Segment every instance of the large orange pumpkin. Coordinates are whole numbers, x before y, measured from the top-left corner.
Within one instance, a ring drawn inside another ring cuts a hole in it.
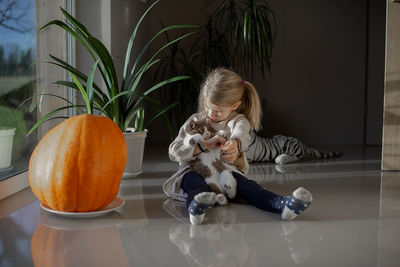
[[[117,195],[126,162],[127,154],[126,143],[123,134],[114,122],[105,117],[86,114],[69,118],[52,129],[42,138],[34,150],[30,159],[28,175],[31,188],[33,192],[39,200],[54,210],[74,212],[94,211],[110,203]]]

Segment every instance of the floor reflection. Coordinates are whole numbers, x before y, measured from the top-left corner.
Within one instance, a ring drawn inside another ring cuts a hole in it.
[[[49,266],[85,266],[89,267],[94,266],[129,266],[128,259],[124,251],[118,228],[116,227],[118,220],[112,216],[107,216],[103,218],[91,219],[69,219],[55,216],[42,212],[41,221],[34,231],[31,241],[31,253],[33,262],[36,267]]]
[[[390,172],[386,171],[381,173],[381,184],[380,207],[380,215],[381,219],[379,222],[379,231],[378,262],[377,266],[400,266],[400,231],[398,226],[400,225],[400,196],[399,192],[400,188],[400,172]]]
[[[38,215],[39,205],[38,201],[29,204],[10,215],[0,220],[0,266],[32,266],[32,262],[30,252],[30,238],[36,226],[39,222],[39,213]]]
[[[280,185],[291,183],[291,182],[303,179],[316,179],[349,176],[363,176],[367,174],[374,175],[379,174],[380,162],[379,160],[348,160],[344,161],[340,159],[329,159],[320,161],[310,160],[305,162],[282,165],[271,163],[254,163],[250,164],[249,170],[246,176],[260,183],[272,183]]]
[[[27,245],[29,249],[29,243],[25,240],[29,239],[30,235],[29,231],[26,231],[23,226],[19,223],[13,220],[13,218],[7,217],[0,221],[0,266],[28,266],[32,263],[29,259],[29,254],[26,250]],[[19,254],[18,258],[12,257]]]
[[[248,229],[252,224],[240,223],[239,217],[237,209],[229,206],[212,208],[205,225],[191,225],[188,221],[186,207],[180,202],[168,200],[164,202],[164,207],[170,214],[181,222],[186,222],[171,225],[169,231],[169,239],[187,259],[191,266],[227,266],[231,267],[240,266],[260,266],[260,262],[264,261],[266,254],[259,251],[267,250],[252,242],[255,233],[252,229]],[[294,264],[300,264],[306,261],[309,257],[311,253],[311,249],[307,242],[307,238],[295,222],[280,222],[279,229],[275,226],[263,233],[259,233],[271,241],[278,237],[279,241],[277,247],[267,252],[271,257],[274,253],[274,250],[280,247],[283,243],[287,252],[282,254],[288,254]],[[280,236],[275,236],[277,232]]]
[[[282,222],[278,214],[263,211],[252,206],[238,203],[214,207],[208,211],[203,225],[191,226],[185,203],[166,198],[161,186],[170,170],[158,169],[159,163],[146,167],[153,171],[143,177],[123,181],[119,195],[126,200],[125,206],[109,214],[100,217],[84,219],[60,217],[41,210],[37,200],[0,220],[0,266],[32,266],[34,261],[36,266],[242,266],[250,267],[263,266],[400,266],[400,196],[400,172],[382,172],[376,154],[360,158],[359,153],[354,156],[347,154],[347,158],[325,161],[307,161],[281,166],[273,164],[252,164],[248,176],[258,181],[267,189],[280,194],[288,194],[301,185],[313,192],[314,202],[306,212],[291,222]]]

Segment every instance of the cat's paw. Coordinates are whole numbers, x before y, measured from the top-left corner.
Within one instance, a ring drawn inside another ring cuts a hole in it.
[[[221,185],[223,186],[227,196],[229,197],[227,198],[233,199],[235,198],[237,189],[237,182],[235,178],[233,177],[231,172],[227,170],[224,170],[221,174]]]
[[[191,144],[193,144],[198,143],[204,141],[204,139],[202,135],[200,134],[195,134],[191,139],[190,145]]]
[[[282,154],[278,156],[275,159],[275,163],[278,164],[286,164],[299,161],[300,160],[296,157],[291,155],[286,154]]]
[[[227,195],[230,199],[234,199],[236,195],[236,193],[237,185],[236,180],[228,180],[224,185],[225,190]]]
[[[226,197],[224,196],[226,195],[221,194],[217,194],[216,197],[216,203],[221,206],[227,205],[228,203],[228,201]]]

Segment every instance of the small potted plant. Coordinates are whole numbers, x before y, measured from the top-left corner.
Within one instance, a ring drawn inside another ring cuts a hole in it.
[[[41,29],[53,25],[57,25],[69,33],[81,44],[98,64],[94,64],[92,70],[97,67],[106,87],[102,89],[90,77],[61,59],[50,55],[54,62],[49,62],[66,70],[76,77],[77,81],[57,81],[53,83],[81,91],[87,91],[87,84],[91,83],[93,88],[87,96],[93,101],[93,109],[97,110],[115,122],[124,134],[128,145],[128,158],[124,177],[133,177],[141,172],[141,163],[143,155],[144,139],[147,133],[146,127],[150,123],[161,116],[165,117],[165,113],[179,103],[172,103],[166,107],[161,107],[160,103],[152,98],[150,94],[165,85],[191,77],[184,75],[172,77],[159,82],[147,89],[142,89],[145,74],[160,61],[158,57],[161,52],[169,46],[194,33],[195,32],[186,33],[175,39],[166,43],[153,54],[148,56],[149,60],[143,60],[148,48],[157,37],[170,30],[191,28],[198,27],[194,25],[173,25],[164,27],[145,44],[137,56],[131,54],[134,43],[139,27],[149,11],[160,1],[158,0],[149,7],[140,18],[131,35],[126,51],[122,78],[122,82],[119,84],[112,57],[102,42],[92,35],[82,23],[61,8],[61,11],[68,21],[67,23],[59,20],[54,20],[44,25]],[[41,123],[49,119],[56,113],[65,109],[74,108],[80,113],[81,107],[68,102],[65,98],[69,105],[57,109],[47,114],[32,128],[28,134],[35,130]],[[151,103],[151,107],[156,113],[155,117],[145,121],[148,107],[145,103]],[[79,88],[78,81],[82,83]],[[130,145],[131,140],[135,145]]]
[[[12,154],[13,140],[16,128],[15,128],[0,126],[0,172],[8,171],[12,168],[11,165]]]
[[[22,112],[9,107],[6,105],[0,105],[0,172],[5,172],[9,171],[13,169],[12,162],[13,146],[15,134],[18,133],[20,137],[21,134],[26,132],[26,127]]]

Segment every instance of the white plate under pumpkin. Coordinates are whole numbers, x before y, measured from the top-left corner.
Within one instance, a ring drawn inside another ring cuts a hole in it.
[[[106,206],[101,208],[98,210],[90,212],[69,212],[57,211],[53,209],[42,203],[40,205],[41,208],[46,211],[54,214],[66,217],[70,217],[87,218],[101,216],[109,213],[121,207],[125,204],[125,200],[119,197],[116,197],[111,203]]]

